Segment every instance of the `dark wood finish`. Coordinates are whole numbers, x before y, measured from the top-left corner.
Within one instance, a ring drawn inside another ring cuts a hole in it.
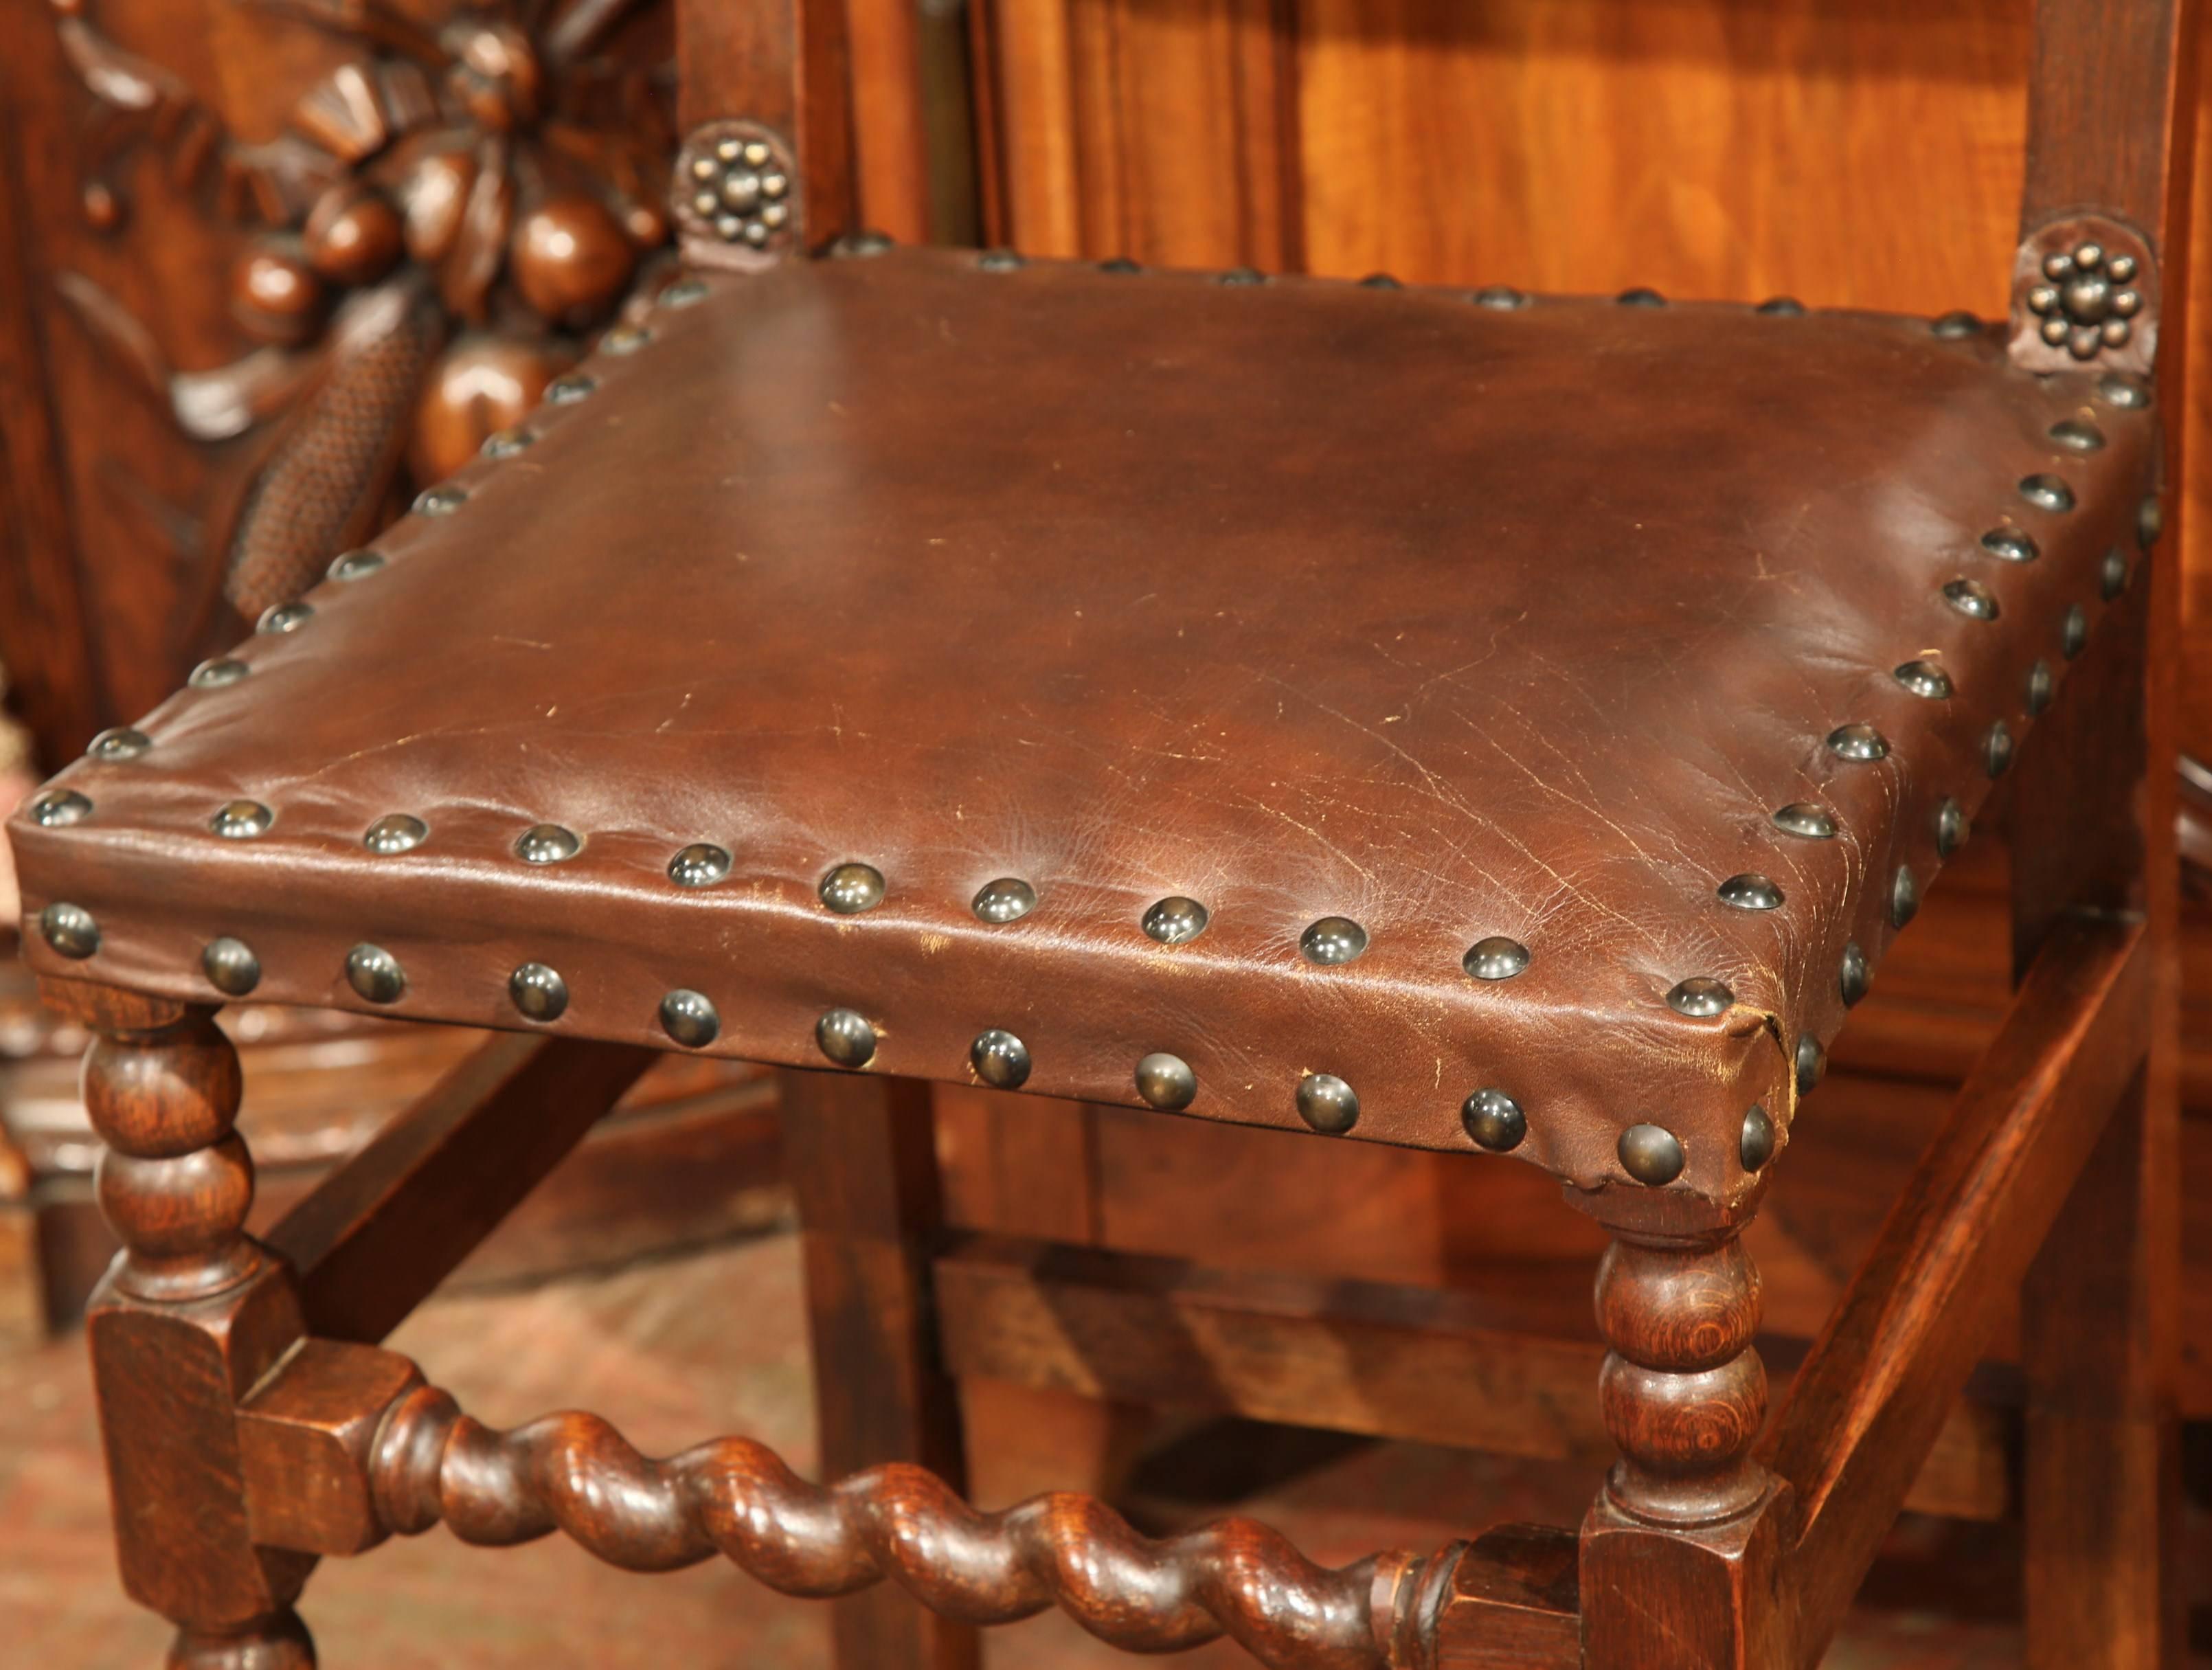
[[[856,184],[848,77],[850,59],[847,0],[769,0],[735,6],[722,0],[674,0],[678,35],[678,113],[685,129],[726,118],[757,121],[785,136],[797,158],[805,197],[803,239],[809,248],[827,241],[854,225]]]
[[[386,1533],[418,1534],[441,1522],[465,1542],[504,1547],[561,1531],[597,1558],[638,1572],[673,1570],[722,1554],[770,1588],[810,1597],[850,1595],[889,1577],[926,1606],[973,1624],[1015,1621],[1055,1604],[1099,1638],[1133,1652],[1176,1651],[1228,1633],[1275,1670],[1381,1670],[1394,1637],[1416,1649],[1425,1633],[1417,1606],[1452,1565],[1462,1595],[1552,1612],[1555,1637],[1560,1588],[1545,1546],[1506,1538],[1497,1553],[1450,1549],[1432,1563],[1396,1551],[1334,1570],[1319,1569],[1267,1527],[1234,1517],[1168,1539],[1141,1538],[1102,1502],[1070,1495],[1041,1497],[1000,1514],[976,1514],[936,1474],[907,1463],[882,1465],[824,1487],[800,1480],[768,1448],[744,1438],[714,1439],[664,1462],[647,1460],[599,1417],[566,1412],[501,1433],[465,1417],[450,1394],[423,1384],[412,1363],[387,1351],[310,1343],[254,1395],[247,1418],[256,1462],[247,1481],[283,1498],[256,1508],[255,1523],[335,1553]]]
[[[386,1534],[370,1488],[370,1459],[385,1411],[423,1382],[409,1360],[368,1345],[307,1338],[239,1407],[237,1424],[239,1446],[252,1537],[258,1546],[327,1555],[354,1555],[372,1547]]]
[[[227,0],[6,0],[10,151],[0,193],[0,263],[14,306],[0,331],[0,381],[13,414],[0,457],[9,516],[0,647],[49,768],[72,756],[98,727],[143,714],[208,650],[241,634],[262,608],[303,590],[339,549],[377,532],[416,489],[466,460],[488,433],[517,419],[638,282],[668,234],[662,198],[673,136],[665,88],[672,8],[666,0],[537,5],[395,0],[362,6],[234,7]],[[458,57],[487,66],[472,97],[441,106],[437,94]]]
[[[2174,1154],[2143,1074],[2131,1084],[2028,1272],[2022,1298],[2023,1363],[2030,1381],[2022,1469],[2026,1632],[2031,1670],[2069,1670],[2086,1663],[2151,1670],[2179,1661],[2189,1635],[2183,1579],[2180,1443],[2172,1391],[2178,1329],[2179,1192]]]
[[[453,1276],[454,1284],[544,1279],[757,1232],[787,1218],[772,1075],[763,1070],[665,1056]],[[0,1246],[13,1233],[20,1263],[0,1255],[0,1351],[75,1321],[118,1246],[94,1200],[93,1169],[98,1145],[86,1121],[78,1085],[82,1035],[40,1004],[28,971],[0,964]],[[248,1005],[218,1017],[239,1048],[246,1086],[240,1128],[256,1157],[256,1196],[247,1232],[258,1236],[485,1041],[481,1033],[356,1021],[330,1013]]]
[[[1949,1406],[1982,1351],[1999,1296],[2023,1274],[2111,1110],[2142,1061],[2149,1034],[2148,961],[2142,928],[2073,923],[2055,930],[2023,986],[2020,1003],[1906,1190],[1760,1446],[1761,1460],[1795,1490],[1805,1527],[1792,1558],[1798,1660],[1812,1662],[1848,1603]]]
[[[1433,1648],[1435,1670],[1548,1670],[1548,1667],[1577,1667],[1583,1662],[1580,1620],[1577,1610],[1578,1543],[1573,1533],[1547,1527],[1508,1524],[1486,1532],[1449,1570],[1449,1582],[1436,1603]],[[1395,1663],[1420,1664],[1420,1660],[1409,1654]]]
[[[543,1179],[653,1061],[650,1050],[509,1034],[493,1039],[270,1230],[268,1242],[296,1268],[309,1329],[321,1337],[370,1343],[381,1339]]]
[[[936,1263],[936,1295],[945,1361],[950,1372],[1091,1399],[1209,1415],[1231,1415],[1527,1456],[1604,1464],[1614,1449],[1589,1388],[1598,1379],[1605,1347],[1589,1338],[1589,1275],[1580,1265],[1496,1262],[1443,1288],[1194,1266],[1188,1261],[994,1236],[966,1236],[955,1240]],[[1970,1401],[1954,1412],[1906,1501],[1917,1510],[1981,1520],[2002,1517],[2008,1508],[2006,1412]],[[1786,1364],[1803,1349],[1790,1341],[1771,1341],[1765,1351]],[[1016,1436],[993,1427],[991,1448]]]
[[[928,1087],[913,1081],[823,1072],[787,1072],[781,1078],[785,1161],[802,1225],[810,1339],[815,1361],[837,1369],[817,1377],[816,1393],[823,1470],[832,1476],[890,1462],[917,1463],[957,1489],[965,1473],[957,1394],[939,1362],[930,1270],[942,1213]],[[833,1610],[833,1632],[840,1663],[893,1670],[968,1670],[980,1661],[974,1630],[914,1608],[892,1592],[879,1590],[841,1600]]]
[[[289,1670],[313,1664],[313,1649],[292,1608],[313,1558],[256,1546],[246,1498],[246,1476],[232,1407],[298,1340],[303,1326],[288,1272],[240,1233],[252,1198],[252,1164],[234,1130],[240,1084],[236,1054],[204,1009],[136,998],[126,993],[52,982],[52,999],[100,1035],[85,1064],[86,1102],[107,1151],[100,1172],[100,1200],[125,1249],[87,1318],[125,1588],[132,1597],[179,1626],[172,1661],[202,1670]]]
[[[1774,1603],[1793,1515],[1789,1490],[1751,1454],[1766,1410],[1765,1366],[1753,1344],[1760,1313],[1759,1272],[1738,1238],[1751,1206],[1720,1229],[1687,1236],[1655,1231],[1647,1201],[1632,1197],[1586,1205],[1601,1222],[1624,1207],[1598,1272],[1595,1309],[1608,1350],[1599,1375],[1601,1411],[1620,1455],[1583,1524],[1580,1563],[1583,1663],[1592,1670],[1747,1670],[1779,1662],[1787,1637]]]
[[[2176,198],[2186,199],[2193,133],[2194,9],[2184,0],[2150,0],[2118,9],[2089,0],[2039,0],[2029,80],[2027,165],[2021,217],[2023,237],[2052,218],[2092,207],[2130,221],[2158,240]]]

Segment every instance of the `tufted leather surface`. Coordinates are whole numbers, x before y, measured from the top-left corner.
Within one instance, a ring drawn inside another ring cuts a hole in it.
[[[816,1017],[849,1006],[880,1035],[871,1071],[960,1079],[978,1031],[1005,1027],[1027,1043],[1033,1092],[1133,1103],[1136,1060],[1170,1050],[1196,1071],[1194,1114],[1292,1127],[1304,1072],[1339,1074],[1361,1098],[1354,1137],[1463,1150],[1462,1099],[1493,1087],[1526,1110],[1524,1157],[1586,1187],[1627,1184],[1615,1140],[1641,1120],[1676,1132],[1689,1163],[1673,1189],[1724,1201],[1748,1190],[1737,1139],[1753,1102],[1787,1133],[1796,1041],[1834,1034],[1846,942],[1879,969],[1897,867],[1933,879],[1940,803],[1979,806],[1991,723],[2024,735],[2033,665],[2064,675],[2062,618],[2080,604],[2094,630],[2106,551],[2133,565],[2154,426],[2077,373],[2039,380],[2011,368],[1990,333],[1948,340],[1921,319],[1544,301],[1506,312],[1449,293],[1295,281],[1256,287],[1044,263],[995,273],[957,252],[905,252],[713,280],[703,304],[659,309],[641,351],[594,358],[590,398],[537,413],[529,451],[469,469],[457,513],[409,517],[380,542],[381,571],[316,590],[305,626],[248,643],[241,683],[179,693],[143,721],[152,749],[63,774],[94,811],[68,828],[13,820],[39,969],[212,1001],[200,950],[225,933],[255,948],[264,998],[356,1008],[346,953],[374,941],[405,969],[401,1016],[517,1027],[508,972],[526,960],[558,969],[571,996],[560,1030],[662,1044],[661,994],[692,987],[720,1010],[716,1052],[817,1066]],[[848,859],[884,872],[885,902],[854,918],[826,911],[817,883]],[[70,963],[40,940],[38,913],[58,900],[94,913],[100,948]],[[1337,914],[1365,926],[1366,953],[1337,968],[1304,960],[1301,930]],[[1171,894],[1205,902],[1208,929],[1172,949],[1139,931],[1146,907]],[[985,925],[969,901],[1000,876],[1026,878],[1040,903],[1018,922]],[[727,880],[688,890],[665,875],[676,849],[704,840],[734,855]],[[1494,934],[1527,945],[1527,971],[1495,983],[1462,972],[1469,944]],[[584,837],[576,857],[541,868],[512,855],[524,829],[550,821]],[[364,851],[364,828],[394,811],[425,820],[428,841],[396,857]],[[1668,989],[1692,975],[1724,981],[1734,1004],[1704,1019],[1670,1008]],[[240,795],[275,809],[258,839],[219,839],[210,817]],[[1785,835],[1769,814],[1797,801],[1832,810],[1836,839]],[[1742,871],[1771,878],[1780,908],[1734,909],[1715,890]],[[1887,758],[1845,761],[1825,740],[1848,721],[1879,728]],[[1948,671],[1949,698],[1914,695],[1891,670],[1916,657]],[[1942,595],[1960,576],[1988,586],[2002,615],[1970,619]],[[2039,508],[2017,486],[2039,471],[2066,480],[2077,507]],[[2108,443],[2085,455],[2048,437],[2069,416],[2093,422]],[[2040,557],[2001,561],[1978,538],[2001,527],[2031,536]]]

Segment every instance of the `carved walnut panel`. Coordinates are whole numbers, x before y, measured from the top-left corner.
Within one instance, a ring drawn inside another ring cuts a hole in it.
[[[370,535],[420,481],[441,477],[522,412],[668,261],[665,185],[674,146],[668,7],[653,0],[0,0],[10,49],[10,131],[21,139],[10,205],[24,224],[18,366],[0,349],[0,373],[44,414],[58,502],[21,562],[74,570],[45,586],[80,595],[93,701],[45,731],[131,717],[159,698],[197,653],[308,584],[336,550]],[[11,443],[8,464],[19,496],[40,474],[35,446]],[[10,662],[48,674],[20,631],[4,646]]]

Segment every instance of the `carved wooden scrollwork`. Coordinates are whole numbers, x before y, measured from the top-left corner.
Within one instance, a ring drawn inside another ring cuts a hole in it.
[[[167,69],[121,48],[100,31],[89,0],[52,0],[65,54],[94,102],[84,132],[82,210],[93,228],[121,235],[131,217],[125,165],[141,149],[159,155],[133,173],[140,187],[185,191],[246,234],[228,277],[229,316],[252,346],[216,369],[177,370],[143,321],[80,274],[57,281],[69,310],[187,438],[237,451],[191,543],[208,569],[209,592],[248,617],[303,589],[334,551],[373,533],[398,496],[403,471],[424,482],[451,473],[489,434],[514,423],[581,351],[578,335],[605,323],[655,272],[670,234],[664,187],[675,145],[668,73],[606,45],[658,0],[477,0],[429,24],[382,0],[234,0],[282,26],[308,28],[339,46],[343,59],[294,100],[283,132],[256,143],[238,138]]]
[[[1274,1531],[1235,1518],[1162,1540],[1141,1537],[1102,1502],[1071,1493],[1041,1497],[999,1514],[979,1514],[927,1470],[902,1464],[873,1468],[824,1488],[799,1479],[767,1448],[744,1438],[720,1438],[663,1461],[644,1458],[599,1417],[567,1412],[500,1433],[463,1415],[446,1392],[418,1386],[386,1412],[369,1471],[378,1515],[386,1530],[416,1534],[441,1521],[468,1543],[506,1546],[561,1531],[600,1559],[635,1570],[670,1570],[723,1554],[757,1580],[783,1593],[819,1598],[850,1594],[888,1576],[933,1610],[974,1624],[1012,1622],[1057,1605],[1091,1633],[1126,1651],[1176,1652],[1227,1634],[1276,1670],[1380,1670],[1396,1660],[1401,1606],[1421,1588],[1413,1557],[1390,1553],[1331,1570],[1313,1564]]]

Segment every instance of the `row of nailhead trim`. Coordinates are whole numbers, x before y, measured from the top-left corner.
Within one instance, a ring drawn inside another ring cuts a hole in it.
[[[1486,1087],[1468,1094],[1461,1108],[1462,1126],[1474,1144],[1492,1153],[1510,1152],[1523,1142],[1528,1127],[1522,1105],[1504,1090]],[[1687,1161],[1680,1139],[1662,1126],[1642,1122],[1624,1129],[1617,1145],[1621,1163],[1634,1180],[1662,1187],[1680,1175]],[[1294,1095],[1295,1109],[1310,1127],[1327,1135],[1347,1134],[1360,1117],[1360,1100],[1347,1081],[1333,1074],[1310,1072],[1301,1078]],[[519,1016],[538,1025],[551,1025],[567,1014],[570,998],[564,977],[544,963],[532,961],[515,967],[507,981],[507,997]],[[350,949],[343,964],[348,986],[359,998],[381,1007],[398,1004],[407,995],[409,979],[397,957],[380,946],[364,941]],[[817,1048],[833,1064],[856,1071],[873,1061],[878,1041],[873,1024],[856,1011],[836,1006],[823,1012],[813,1029]],[[1195,1101],[1197,1076],[1182,1057],[1155,1051],[1137,1062],[1133,1080],[1139,1100],[1158,1109],[1181,1112]],[[696,990],[680,987],[664,995],[656,1015],[661,1029],[676,1044],[691,1050],[710,1047],[720,1035],[720,1017],[711,999]],[[1026,1043],[1009,1030],[994,1028],[977,1035],[969,1051],[975,1077],[996,1089],[1019,1090],[1030,1077],[1031,1060]],[[244,999],[258,987],[264,973],[258,956],[244,940],[226,934],[206,943],[200,958],[204,976],[224,997]],[[100,932],[88,910],[58,902],[41,912],[42,932],[65,957],[88,958],[99,949]],[[1746,1170],[1757,1171],[1772,1152],[1774,1130],[1763,1108],[1755,1105],[1747,1115],[1738,1149]]]

